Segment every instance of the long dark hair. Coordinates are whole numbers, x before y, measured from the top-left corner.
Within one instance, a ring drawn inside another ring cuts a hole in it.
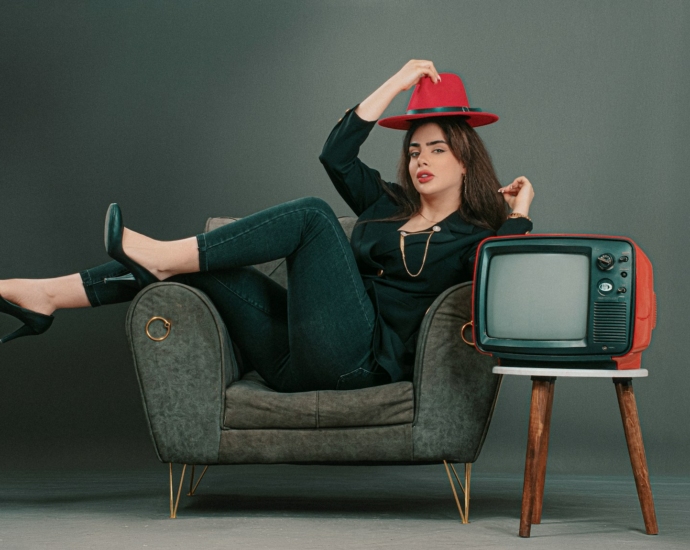
[[[507,208],[502,196],[497,192],[501,186],[496,175],[490,156],[482,140],[473,128],[469,126],[463,117],[437,117],[415,121],[407,131],[403,143],[402,152],[398,168],[398,181],[401,188],[397,194],[384,183],[383,188],[400,206],[400,212],[384,221],[408,219],[420,211],[421,205],[420,195],[415,188],[409,173],[409,147],[413,133],[421,126],[433,122],[440,127],[454,156],[465,166],[466,172],[461,188],[461,198],[458,212],[464,221],[486,229],[497,230],[506,219]]]

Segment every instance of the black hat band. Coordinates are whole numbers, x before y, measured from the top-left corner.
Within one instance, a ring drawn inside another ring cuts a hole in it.
[[[418,109],[408,110],[405,115],[428,114],[433,113],[456,112],[481,112],[481,109],[475,108],[470,108],[462,106],[463,107],[442,107],[423,109]]]

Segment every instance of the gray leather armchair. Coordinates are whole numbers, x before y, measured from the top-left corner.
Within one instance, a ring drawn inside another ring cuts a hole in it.
[[[170,464],[170,517],[175,517],[187,465],[298,463],[331,464],[417,464],[444,463],[462,521],[467,522],[471,465],[478,457],[489,426],[501,379],[490,372],[494,360],[477,352],[461,340],[460,329],[471,317],[471,282],[451,287],[438,297],[427,312],[420,328],[413,382],[400,382],[361,390],[278,393],[267,387],[256,371],[240,376],[236,352],[216,308],[204,293],[182,284],[161,282],[143,289],[134,299],[127,314],[126,327],[153,442],[159,459]],[[256,267],[285,286],[286,278],[284,259]],[[172,463],[184,464],[176,499],[173,503]],[[230,218],[209,218],[206,230],[234,221]],[[452,463],[465,463],[464,488]],[[355,218],[340,218],[346,233],[350,235]],[[462,507],[452,477],[456,479],[465,497]],[[195,491],[193,469],[190,495]]]

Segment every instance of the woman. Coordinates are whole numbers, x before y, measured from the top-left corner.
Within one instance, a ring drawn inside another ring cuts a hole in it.
[[[179,281],[206,292],[217,307],[241,353],[244,364],[257,370],[272,388],[287,392],[323,389],[356,389],[411,378],[417,332],[426,309],[444,289],[472,278],[472,263],[478,242],[491,235],[526,233],[533,227],[528,215],[533,193],[531,184],[524,176],[501,188],[484,145],[472,127],[494,122],[498,116],[470,109],[460,77],[446,73],[444,82],[431,61],[412,60],[371,95],[342,118],[331,133],[319,158],[340,194],[359,217],[349,243],[333,211],[324,201],[314,198],[299,199],[257,213],[207,233],[177,241],[161,242],[124,228],[118,205],[111,205],[106,216],[105,237],[106,251],[116,261],[78,273],[53,279],[0,281],[0,310],[26,323],[0,342],[48,330],[56,309],[95,306],[130,300],[140,288],[161,280]],[[416,85],[407,114],[380,120],[380,125],[407,130],[400,165],[400,185],[389,184],[357,158],[359,149],[379,117],[397,94]],[[283,257],[287,259],[288,291],[250,266]],[[513,211],[507,218],[505,204]]]

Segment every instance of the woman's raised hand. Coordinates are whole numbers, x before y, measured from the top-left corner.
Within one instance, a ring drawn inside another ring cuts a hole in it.
[[[503,195],[504,199],[513,212],[528,216],[530,206],[534,196],[534,191],[531,183],[526,177],[522,176],[517,178],[510,184],[497,190]]]
[[[364,120],[373,121],[379,118],[397,94],[403,91],[408,90],[419,82],[422,77],[428,76],[436,83],[440,81],[440,77],[434,65],[431,61],[423,60],[409,60],[402,68],[362,102],[360,104],[355,111],[358,116]]]
[[[421,78],[427,76],[431,78],[434,83],[438,83],[441,79],[433,63],[427,60],[417,60],[413,59],[406,63],[391,79],[398,83],[401,91],[408,90],[418,83]]]

